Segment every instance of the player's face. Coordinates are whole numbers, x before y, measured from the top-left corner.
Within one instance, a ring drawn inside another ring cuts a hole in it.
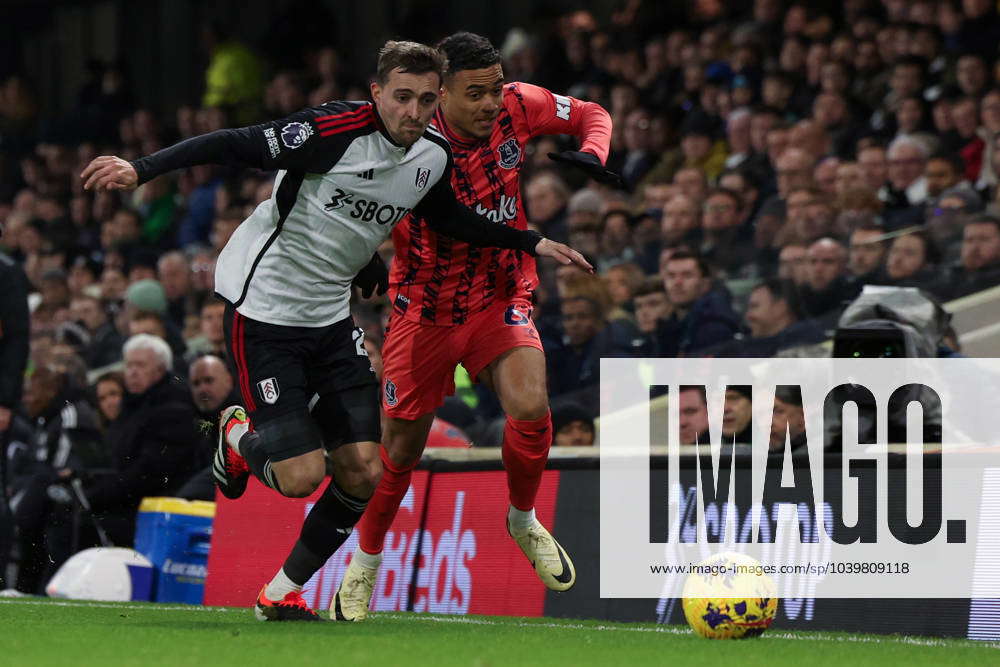
[[[500,63],[489,67],[480,69],[459,71],[446,79],[442,99],[442,109],[450,126],[464,136],[477,139],[485,139],[490,136],[502,103],[503,72]]]
[[[436,110],[440,97],[440,78],[437,73],[431,72],[420,74],[404,73],[397,68],[391,71],[384,85],[380,85],[376,82],[371,83],[371,93],[380,117],[392,139],[400,145],[408,147],[415,143],[423,133]]]

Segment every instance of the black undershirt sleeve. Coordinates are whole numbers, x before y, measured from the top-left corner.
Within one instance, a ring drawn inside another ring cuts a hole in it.
[[[429,227],[437,233],[451,237],[477,247],[497,247],[524,251],[534,256],[536,244],[543,239],[542,235],[530,230],[518,230],[508,226],[491,222],[475,213],[470,209],[458,202],[450,183],[450,175],[447,171],[414,209],[415,214],[424,218]]]
[[[216,164],[248,167],[261,169],[265,167],[259,141],[254,135],[254,127],[222,129],[188,139],[132,162],[141,184],[167,172],[200,164]]]

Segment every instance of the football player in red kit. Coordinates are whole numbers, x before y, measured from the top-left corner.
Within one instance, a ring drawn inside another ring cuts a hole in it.
[[[454,368],[461,362],[472,378],[495,390],[506,416],[502,452],[509,488],[508,530],[548,588],[563,592],[575,584],[575,571],[570,557],[534,516],[534,503],[552,440],[543,348],[531,319],[531,293],[537,283],[534,258],[517,251],[475,248],[434,233],[421,219],[412,216],[401,221],[392,234],[396,250],[390,279],[391,319],[383,350],[383,476],[359,525],[359,545],[331,605],[331,619],[360,621],[366,618],[381,559],[384,539],[408,488],[412,471],[421,457],[436,410],[454,389]],[[551,156],[576,165],[598,181],[617,182],[617,177],[604,168],[611,136],[611,118],[601,106],[556,94],[535,85],[504,82],[500,55],[486,38],[464,32],[449,36],[439,46],[449,60],[441,103],[432,124],[451,143],[454,159],[452,185],[460,201],[497,224],[527,229],[527,216],[521,203],[519,175],[527,141],[542,134],[571,134],[579,138],[580,149]]]

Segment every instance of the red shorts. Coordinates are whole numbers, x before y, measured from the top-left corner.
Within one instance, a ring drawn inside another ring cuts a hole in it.
[[[503,353],[517,347],[543,348],[537,332],[530,319],[531,305],[525,300],[499,301],[485,310],[471,316],[464,324],[451,326],[427,326],[393,314],[383,349],[383,378],[382,405],[388,417],[413,419],[432,412],[442,405],[445,397],[455,392],[455,367],[461,362],[474,381],[482,370]]]

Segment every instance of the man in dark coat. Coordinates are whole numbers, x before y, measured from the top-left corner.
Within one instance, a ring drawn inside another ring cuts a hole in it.
[[[29,351],[29,318],[27,298],[27,280],[19,265],[6,255],[0,252],[0,309],[0,454],[5,451],[16,409],[20,403],[23,377]],[[5,574],[7,559],[13,539],[13,526],[6,502],[6,474],[4,457],[0,455],[0,581]]]
[[[83,474],[107,464],[96,413],[70,383],[65,372],[42,366],[34,369],[25,383],[24,406],[32,429],[25,440],[10,443],[5,453],[10,465],[10,504],[17,531],[20,559],[17,589],[27,593],[40,593],[47,578],[72,554],[73,532],[72,496],[67,488],[58,486],[61,470],[71,469]]]
[[[121,416],[111,424],[107,436],[114,473],[92,481],[84,487],[94,514],[103,521],[105,529],[115,544],[132,544],[136,508],[143,497],[173,494],[197,469],[197,436],[195,428],[195,414],[186,386],[166,372],[174,364],[170,348],[162,339],[146,334],[138,334],[127,341],[124,347],[126,393]]]
[[[665,268],[665,288],[673,310],[669,317],[660,321],[656,333],[660,356],[667,357],[692,356],[713,346],[731,340],[739,329],[739,321],[731,306],[728,292],[722,288],[714,288],[710,269],[700,257],[687,251],[677,251],[667,260]]]

